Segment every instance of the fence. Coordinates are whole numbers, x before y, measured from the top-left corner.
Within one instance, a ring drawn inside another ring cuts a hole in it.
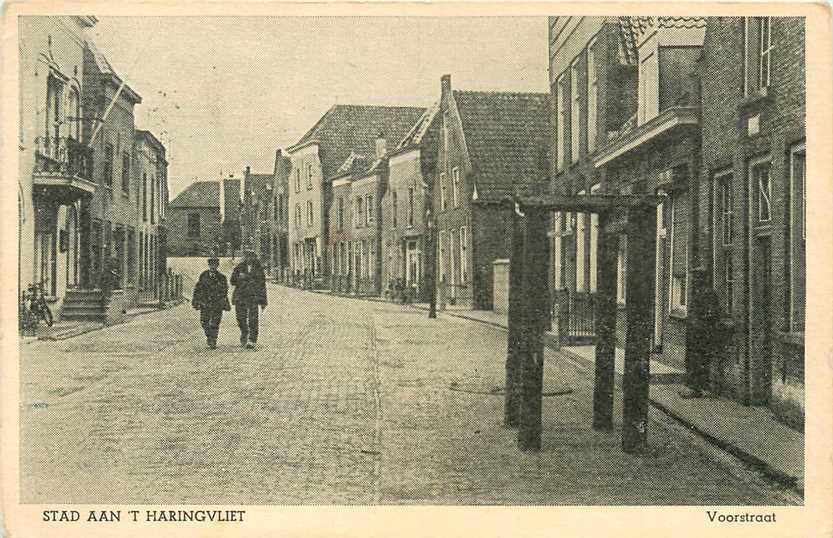
[[[590,344],[595,341],[596,331],[596,294],[577,292],[568,290],[556,290],[553,294],[553,303],[552,313],[554,322],[558,324],[561,345],[575,345]]]
[[[183,299],[185,290],[185,277],[180,274],[174,274],[170,268],[168,272],[160,275],[155,283],[148,289],[144,289],[137,292],[137,298],[138,304],[148,305],[151,304],[160,304],[179,301]]]

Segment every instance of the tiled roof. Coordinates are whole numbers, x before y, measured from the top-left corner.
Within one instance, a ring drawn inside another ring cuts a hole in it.
[[[653,27],[679,29],[704,28],[706,24],[706,17],[635,17],[619,17],[620,37],[620,61],[627,65],[636,65],[638,60],[637,49],[640,37]]]
[[[316,139],[321,145],[323,177],[327,180],[337,174],[339,169],[352,152],[363,155],[375,155],[375,140],[380,133],[391,142],[401,140],[409,131],[424,112],[424,108],[414,107],[374,106],[360,105],[335,105],[302,137],[294,147]]]
[[[494,201],[511,194],[516,186],[546,181],[549,175],[550,95],[545,93],[516,93],[455,91],[453,93],[460,116],[467,146],[474,170],[478,197],[479,201]]]
[[[170,202],[169,207],[180,207],[189,208],[204,207],[211,208],[215,207],[219,208],[219,182],[215,180],[209,180],[207,181],[196,181],[190,185]]]
[[[199,180],[194,182],[178,195],[170,202],[169,207],[174,207],[195,208],[199,207],[206,208],[219,208],[219,182],[216,180]],[[224,179],[226,195],[226,208],[233,202],[233,207],[237,207],[239,200],[240,179]]]
[[[400,142],[397,146],[397,149],[405,148],[420,143],[430,127],[440,108],[440,102],[438,99],[431,107],[427,109],[407,134]]]

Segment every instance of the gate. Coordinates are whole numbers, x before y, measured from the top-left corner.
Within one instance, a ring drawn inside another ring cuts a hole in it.
[[[565,290],[555,290],[553,301],[553,319],[557,320],[559,331],[559,340],[562,345],[591,345],[595,343],[596,331],[596,295],[592,293],[576,292],[565,288]]]

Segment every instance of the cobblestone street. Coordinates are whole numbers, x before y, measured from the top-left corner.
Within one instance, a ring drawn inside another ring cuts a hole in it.
[[[491,392],[502,386],[506,335],[496,328],[450,316],[430,321],[422,311],[390,304],[334,297],[270,285],[269,307],[262,316],[258,350],[241,350],[233,314],[225,313],[217,350],[207,350],[196,312],[185,306],[135,318],[129,322],[60,342],[36,342],[22,346],[21,368],[21,496],[25,503],[433,504],[784,504],[779,490],[713,455],[652,410],[649,455],[631,457],[620,452],[620,433],[595,433],[590,427],[593,373],[559,354],[547,352],[544,392],[572,389],[570,393],[544,398],[544,449],[538,454],[519,453],[514,432],[501,427],[503,398]]]

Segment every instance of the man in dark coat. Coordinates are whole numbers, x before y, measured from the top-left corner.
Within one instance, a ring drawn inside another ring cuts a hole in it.
[[[218,271],[219,258],[213,257],[208,259],[209,269],[202,273],[194,289],[192,304],[193,308],[200,310],[200,320],[206,336],[209,349],[215,349],[219,328],[224,310],[230,310],[230,305],[228,299],[228,285],[226,277]]]
[[[240,340],[241,345],[249,349],[254,349],[258,337],[259,321],[258,305],[265,311],[267,304],[267,297],[265,281],[265,273],[254,250],[246,250],[243,261],[234,268],[230,281],[235,287],[232,298],[235,307],[237,322],[241,332]]]

